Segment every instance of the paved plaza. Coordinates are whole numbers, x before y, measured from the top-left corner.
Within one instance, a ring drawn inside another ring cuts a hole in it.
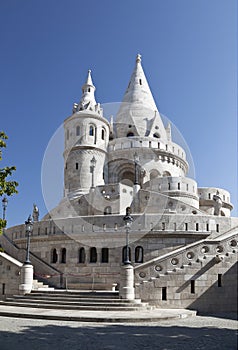
[[[43,349],[58,350],[64,349],[77,350],[141,350],[148,350],[152,349],[167,350],[209,350],[213,349],[220,350],[237,350],[237,322],[234,315],[229,315],[217,315],[212,317],[196,316],[183,319],[179,319],[148,323],[128,323],[120,324],[112,323],[108,324],[45,320],[26,319],[7,317],[0,317],[0,350],[39,350]]]

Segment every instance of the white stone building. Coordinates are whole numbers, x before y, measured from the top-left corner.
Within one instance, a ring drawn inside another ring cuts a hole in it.
[[[64,196],[58,206],[47,214],[40,222],[35,218],[33,234],[31,238],[31,258],[36,276],[55,286],[73,289],[110,289],[120,284],[120,271],[126,256],[126,235],[125,220],[126,208],[130,206],[133,222],[128,230],[129,238],[129,257],[134,269],[134,285],[136,297],[146,300],[164,307],[192,307],[202,310],[233,310],[236,297],[236,264],[238,219],[230,217],[232,206],[229,192],[220,188],[198,188],[195,179],[187,177],[189,166],[186,157],[186,151],[178,144],[174,142],[170,123],[165,125],[156,106],[141,64],[141,56],[137,55],[136,64],[117,115],[109,121],[103,115],[103,110],[95,99],[95,88],[89,70],[86,81],[82,88],[82,96],[79,102],[74,104],[72,114],[64,122],[65,139],[64,162]],[[6,253],[22,261],[26,244],[24,227],[20,225],[7,229],[0,242]],[[226,304],[219,302],[227,296]]]

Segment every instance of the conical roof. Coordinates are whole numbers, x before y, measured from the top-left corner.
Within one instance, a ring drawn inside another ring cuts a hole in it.
[[[117,137],[136,136],[152,136],[156,133],[157,137],[167,139],[166,132],[158,110],[145,75],[141,63],[141,55],[138,54],[136,58],[136,64],[126,91],[123,98],[116,120]]]

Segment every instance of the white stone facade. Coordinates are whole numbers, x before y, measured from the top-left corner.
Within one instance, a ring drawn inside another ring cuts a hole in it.
[[[229,193],[224,189],[198,187],[195,179],[187,177],[189,166],[184,148],[174,142],[170,124],[164,125],[153,98],[138,55],[135,67],[114,123],[108,121],[103,115],[103,111],[94,96],[95,88],[89,70],[86,82],[82,88],[82,96],[79,102],[73,105],[73,113],[64,122],[65,133],[64,168],[64,197],[57,207],[50,212],[40,221],[35,221],[31,244],[32,260],[37,278],[41,277],[56,286],[85,289],[96,288],[108,289],[120,283],[120,272],[125,256],[125,225],[124,218],[127,206],[131,208],[131,214],[134,220],[129,232],[130,259],[134,269],[136,297],[167,307],[187,307],[192,304],[199,305],[199,297],[210,289],[218,275],[221,289],[221,275],[231,273],[233,277],[236,258],[237,244],[238,219],[230,217],[232,206]],[[21,252],[25,247],[25,239],[24,226],[10,227],[6,232],[8,239],[1,238],[1,244],[16,258],[20,253],[8,243],[13,242]],[[226,280],[233,288],[234,284],[229,276]],[[232,293],[227,284],[224,290],[229,292],[229,299]],[[204,276],[196,282],[185,282],[197,280],[200,273]],[[208,246],[210,254],[201,250]],[[203,303],[201,310],[206,309]]]

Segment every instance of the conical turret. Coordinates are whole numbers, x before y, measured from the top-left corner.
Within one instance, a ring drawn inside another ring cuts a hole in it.
[[[117,127],[117,137],[138,136],[152,136],[156,133],[157,137],[167,139],[167,137],[165,129],[157,108],[148,83],[141,64],[141,55],[138,54],[136,58],[136,64],[126,91],[116,119]]]

